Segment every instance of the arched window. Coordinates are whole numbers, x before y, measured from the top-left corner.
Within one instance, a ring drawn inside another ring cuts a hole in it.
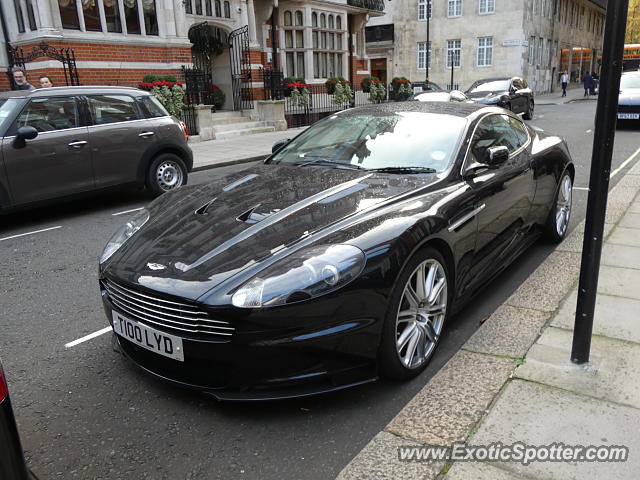
[[[208,16],[212,16],[212,0],[206,0],[205,7],[205,14]]]
[[[285,11],[284,14],[284,25],[287,26],[291,26],[292,24],[292,15],[290,11]]]
[[[230,4],[228,1],[224,1],[224,17],[226,18],[230,18]]]
[[[221,11],[221,4],[220,0],[215,0],[215,15],[216,17],[220,17],[222,16]]]
[[[312,25],[313,27],[317,27],[318,25],[318,17],[316,12],[313,12],[312,15]]]
[[[321,28],[326,28],[326,17],[324,13],[320,15],[320,24]]]
[[[334,19],[333,15],[329,15],[328,18],[328,26],[330,29],[334,29],[335,25],[334,24]]]
[[[302,26],[303,24],[303,13],[300,11],[296,11],[295,14],[295,22],[296,26]]]
[[[336,27],[338,30],[342,30],[342,18],[341,16],[337,16],[336,19]]]

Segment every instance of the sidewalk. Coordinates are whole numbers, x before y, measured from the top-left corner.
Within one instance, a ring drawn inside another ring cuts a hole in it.
[[[634,168],[610,191],[608,204],[590,363],[579,367],[570,361],[570,356],[584,226],[583,221],[494,314],[486,321],[451,359],[379,434],[375,436],[338,476],[339,480],[408,478],[457,480],[570,479],[637,479],[640,471],[640,230],[640,164],[636,155]],[[451,446],[458,441],[468,446],[511,445],[517,442],[535,446],[562,444],[569,446],[626,446],[630,451],[626,462],[599,462],[535,461],[528,465],[516,462],[404,461],[399,459],[399,446]]]
[[[253,161],[262,159],[271,153],[272,146],[276,141],[294,137],[308,127],[303,127],[285,130],[234,137],[222,140],[212,140],[189,144],[194,154],[194,171],[215,167]]]
[[[574,84],[575,86],[568,88],[566,97],[562,97],[562,90],[560,86],[554,86],[555,91],[552,93],[548,93],[534,96],[534,99],[536,106],[545,105],[560,105],[576,101],[589,100],[596,100],[597,96],[584,97],[584,89],[581,84]]]

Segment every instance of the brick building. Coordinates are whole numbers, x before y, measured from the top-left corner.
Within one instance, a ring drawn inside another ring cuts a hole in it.
[[[81,84],[137,85],[145,74],[173,74],[180,79],[182,66],[197,66],[206,70],[209,81],[219,86],[227,94],[225,108],[233,108],[234,90],[234,74],[251,72],[242,78],[243,88],[252,90],[254,101],[264,97],[261,70],[276,66],[287,76],[303,77],[310,83],[324,83],[330,76],[343,76],[357,83],[368,74],[368,64],[365,52],[364,26],[370,16],[381,15],[385,0],[308,0],[304,1],[246,0],[1,0],[2,9],[0,67],[6,72],[15,61],[15,48],[21,49],[30,83],[37,85],[38,75],[47,73],[57,85],[65,84],[65,72],[61,61],[45,53],[73,51]],[[245,49],[238,66],[230,53],[230,39],[239,40],[238,33],[243,35],[240,45]],[[0,89],[11,89],[10,76],[0,75]],[[279,48],[274,50],[271,38],[273,32],[277,34]],[[270,25],[275,18],[275,29]]]

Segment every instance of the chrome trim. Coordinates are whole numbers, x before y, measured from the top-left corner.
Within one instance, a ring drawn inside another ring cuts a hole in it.
[[[147,138],[146,137],[154,135],[154,132],[152,131],[146,131],[148,132],[143,132],[137,135],[140,137],[145,138]]]
[[[486,207],[486,203],[481,205],[472,211],[466,214],[448,227],[448,232],[452,232],[475,216]]]
[[[86,145],[89,142],[82,140],[78,141],[73,141],[69,143],[68,144],[69,147],[78,147]]]
[[[131,316],[135,319],[153,325],[183,332],[208,334],[214,336],[228,336],[233,335],[235,328],[225,321],[208,318],[208,314],[195,305],[165,300],[140,293],[109,280],[103,280],[101,283],[110,301],[125,314]]]

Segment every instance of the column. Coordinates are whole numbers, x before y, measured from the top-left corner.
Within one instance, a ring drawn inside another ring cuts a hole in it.
[[[186,12],[183,5],[182,0],[173,0],[173,9],[175,21],[175,26],[176,36],[181,37],[187,37],[186,21]]]
[[[249,41],[250,47],[254,47],[259,46],[257,39],[256,26],[256,22],[254,4],[254,0],[246,0],[247,6],[248,27]]]
[[[37,6],[39,19],[40,27],[41,32],[45,34],[51,32],[60,33],[58,28],[54,25],[51,2],[48,0],[37,2]]]

